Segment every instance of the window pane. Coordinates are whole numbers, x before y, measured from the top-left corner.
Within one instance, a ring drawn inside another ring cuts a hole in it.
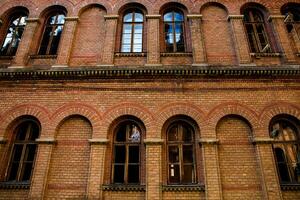
[[[188,127],[183,126],[183,141],[186,142],[192,142],[193,140],[193,134],[192,130]]]
[[[129,45],[122,45],[122,50],[120,51],[125,52],[131,52],[131,46]]]
[[[125,44],[131,44],[131,36],[133,35],[129,34],[123,34],[122,43]]]
[[[36,145],[34,144],[29,144],[31,145],[28,144],[26,148],[25,156],[24,161],[33,161],[35,156],[36,150]]]
[[[58,14],[57,20],[57,24],[64,24],[65,20],[65,16],[61,14],[59,16]]]
[[[21,158],[23,147],[23,145],[20,145],[16,144],[15,146],[14,144],[14,149],[12,161],[15,162],[19,162]]]
[[[178,133],[178,127],[177,126],[173,126],[170,130],[169,128],[168,135],[168,141],[178,141],[179,138]]]
[[[135,22],[143,22],[143,14],[139,13],[135,13]]]
[[[130,132],[129,141],[134,142],[140,142],[140,132],[136,126],[134,125],[133,124],[130,128]]]
[[[138,34],[135,34],[134,37],[134,44],[142,44],[142,35]]]
[[[18,162],[16,163],[12,163],[12,166],[11,167],[9,176],[8,181],[16,180],[17,176],[18,169],[19,167],[19,163]]]
[[[27,123],[23,123],[19,125],[17,131],[16,139],[17,141],[21,141],[25,140],[26,134],[26,133],[28,129],[29,124]]]
[[[172,163],[178,163],[179,161],[179,147],[177,146],[169,146],[169,162]]]
[[[191,145],[184,145],[183,148],[183,162],[186,163],[193,163],[193,146]]]
[[[138,33],[142,34],[143,30],[143,25],[141,24],[135,24],[134,29],[134,33]]]
[[[129,146],[129,163],[139,163],[139,146]]]
[[[142,45],[137,45],[135,44],[133,48],[133,52],[142,52]]]
[[[194,181],[194,169],[193,165],[184,165],[184,171],[183,178],[182,182],[185,183],[193,183]]]
[[[8,36],[5,38],[5,39],[1,49],[1,55],[7,55],[9,47],[12,41],[12,38]]]
[[[32,171],[32,167],[33,163],[24,163],[23,170],[24,168],[23,175],[23,179],[22,177],[20,181],[26,181],[30,180],[31,175]]]
[[[133,17],[132,13],[129,13],[125,15],[124,18],[124,22],[133,22],[132,16]]]
[[[52,16],[48,19],[48,20],[47,24],[51,24],[51,25],[55,24],[56,20],[57,15],[56,17],[56,15]]]
[[[45,55],[47,51],[47,48],[49,43],[50,37],[52,33],[52,27],[47,27],[45,30],[43,37],[43,38],[39,52],[40,55]]]
[[[169,166],[169,179],[170,183],[179,183],[180,181],[180,170],[179,165],[171,164]]]
[[[32,124],[31,129],[31,133],[29,138],[31,141],[35,141],[39,136],[39,128],[37,124],[33,123]]]
[[[128,183],[139,183],[139,165],[129,165],[128,168]]]
[[[123,144],[122,146],[115,146],[115,163],[125,163],[126,157],[126,148]]]
[[[131,34],[132,32],[132,25],[130,24],[124,24],[123,29],[123,33],[126,33]]]
[[[58,50],[59,43],[63,28],[63,26],[58,26],[54,29],[52,43],[51,45],[49,54],[52,55],[53,55],[57,54],[57,50]]]
[[[114,168],[114,178],[113,182],[116,183],[124,183],[124,165],[115,165]]]
[[[184,19],[183,20],[183,15],[180,13],[175,12],[175,19],[174,17],[175,21],[183,21]]]
[[[118,130],[118,131],[116,135],[116,141],[119,142],[125,142],[126,140],[126,126],[121,126]]]
[[[164,20],[165,22],[167,21],[170,22],[168,21],[173,21],[172,16],[172,12],[168,12],[170,13],[166,13],[164,16]]]
[[[26,16],[22,16],[24,17],[21,17],[19,25],[25,26],[26,25],[26,21],[27,17]]]

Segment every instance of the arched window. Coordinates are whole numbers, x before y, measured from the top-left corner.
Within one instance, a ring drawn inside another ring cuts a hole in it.
[[[139,184],[141,181],[141,165],[142,161],[141,156],[142,147],[141,143],[143,138],[142,130],[137,122],[130,120],[122,122],[118,125],[114,133],[113,150],[112,178],[112,183],[119,184]]]
[[[251,52],[256,53],[268,53],[272,52],[272,50],[265,27],[265,22],[263,13],[260,10],[253,8],[249,9],[246,9],[244,13],[244,21],[245,27],[247,34]]]
[[[184,26],[184,16],[182,12],[178,10],[173,10],[166,12],[163,16],[164,28],[165,48],[166,52],[183,52],[185,51]]]
[[[121,52],[142,52],[143,48],[143,28],[144,18],[143,13],[139,10],[131,10],[127,12],[126,12],[123,18],[123,26],[122,37]]]
[[[169,126],[167,130],[167,157],[168,179],[168,184],[189,184],[196,183],[196,171],[195,140],[195,135],[193,127],[187,123],[183,121],[176,121]]]
[[[13,56],[15,55],[24,30],[26,24],[27,14],[22,13],[18,13],[11,18],[7,31],[6,35],[3,41],[3,43],[1,47],[0,54],[2,56]]]
[[[12,145],[11,152],[9,160],[9,163],[6,175],[6,180],[9,181],[25,182],[29,182],[31,177],[34,166],[35,157],[37,149],[37,144],[35,140],[39,137],[40,129],[39,125],[33,120],[25,120],[17,126],[14,132]]]
[[[281,183],[300,183],[300,145],[299,130],[292,121],[283,118],[274,120],[270,128],[270,135],[277,141],[273,145],[274,152],[279,178]]]
[[[296,37],[299,37],[300,35],[300,5],[298,4],[288,4],[287,7],[286,5],[282,11],[282,14],[285,15],[285,19],[284,21],[286,25],[288,32],[296,35]]]
[[[45,25],[44,32],[42,40],[39,51],[40,56],[41,55],[56,55],[57,53],[58,48],[64,25],[65,19],[65,14],[62,12],[54,12],[56,13],[51,13],[51,14],[47,19]]]

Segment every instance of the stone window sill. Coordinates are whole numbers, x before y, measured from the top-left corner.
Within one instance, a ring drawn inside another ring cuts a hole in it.
[[[30,187],[30,183],[29,181],[23,182],[10,181],[6,182],[0,182],[0,189],[29,189]]]
[[[281,184],[280,187],[281,185],[281,190],[286,191],[300,191],[300,184],[298,183],[292,183],[290,184]]]
[[[192,53],[190,52],[173,52],[175,53],[170,52],[167,52],[159,54],[163,57],[188,57],[192,56]]]
[[[108,185],[102,185],[102,190],[105,191],[136,191],[138,192],[145,191],[145,185],[129,185],[115,184],[112,184]]]
[[[146,53],[145,52],[131,53],[119,52],[115,52],[115,56],[118,57],[145,57],[146,55]]]
[[[186,191],[190,192],[191,191],[205,191],[205,186],[203,185],[196,184],[198,185],[163,185],[162,188],[163,191],[173,191],[177,192]]]
[[[250,55],[257,58],[266,57],[280,57],[283,55],[280,53],[250,53]]]
[[[0,60],[10,60],[14,59],[14,56],[0,56]]]
[[[56,59],[57,57],[57,55],[30,55],[29,57],[32,59]]]

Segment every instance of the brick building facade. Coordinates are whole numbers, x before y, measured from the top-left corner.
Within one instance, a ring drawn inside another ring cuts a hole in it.
[[[215,199],[300,199],[300,0],[257,0],[253,1],[239,0],[179,0],[175,1],[159,0],[2,0],[0,4],[0,91],[0,199],[128,199],[132,200]]]

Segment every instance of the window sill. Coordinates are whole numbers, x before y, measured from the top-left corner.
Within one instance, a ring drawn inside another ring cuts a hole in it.
[[[32,59],[56,59],[57,57],[57,55],[30,55],[29,57]]]
[[[118,57],[145,57],[146,55],[146,53],[144,52],[139,52],[133,53],[135,52],[130,53],[120,52],[115,52],[115,56]]]
[[[10,60],[14,59],[14,56],[0,56],[0,60]]]
[[[192,53],[190,52],[172,52],[174,53],[168,52],[163,53],[159,54],[163,57],[179,57],[192,56]]]
[[[205,186],[203,185],[196,184],[198,185],[163,185],[162,187],[162,191],[173,191],[177,192],[186,191],[205,191]]]
[[[10,181],[8,182],[0,182],[0,189],[28,189],[30,188],[30,184],[27,180],[27,182],[22,182]]]
[[[145,185],[129,185],[115,184],[112,184],[108,185],[102,185],[102,190],[105,191],[145,191]]]
[[[300,57],[300,53],[296,53],[296,56],[299,57]]]
[[[300,184],[298,183],[291,183],[289,184],[281,184],[280,187],[281,185],[281,190],[286,191],[300,191]]]
[[[250,55],[257,58],[266,57],[280,57],[283,55],[280,53],[250,53]]]

